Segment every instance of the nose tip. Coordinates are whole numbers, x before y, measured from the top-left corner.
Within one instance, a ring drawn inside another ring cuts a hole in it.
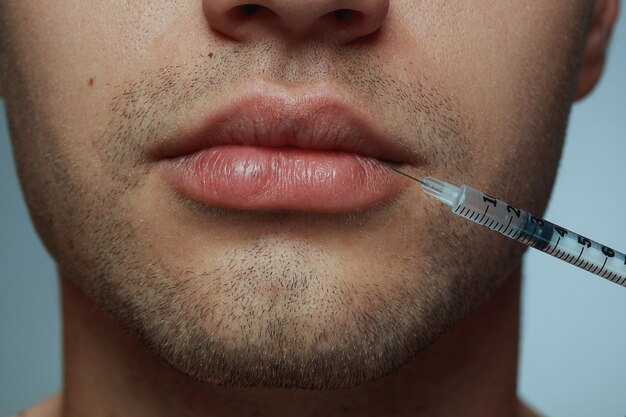
[[[389,6],[389,0],[259,0],[255,3],[248,3],[244,0],[203,0],[203,8],[206,19],[212,29],[237,41],[247,41],[271,34],[275,36],[283,36],[288,39],[299,38],[319,38],[338,43],[346,43],[373,33],[381,27],[386,18]]]

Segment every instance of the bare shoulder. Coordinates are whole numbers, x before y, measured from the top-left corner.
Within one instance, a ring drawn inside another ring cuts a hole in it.
[[[16,414],[12,417],[60,417],[61,413],[61,393],[56,393],[31,407]]]

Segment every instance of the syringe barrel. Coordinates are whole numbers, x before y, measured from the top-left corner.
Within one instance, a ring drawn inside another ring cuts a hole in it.
[[[459,189],[459,195],[451,207],[452,212],[474,222],[489,228],[506,236],[600,276],[620,285],[626,287],[626,255],[602,244],[538,217],[511,205],[497,198],[490,196],[463,184]]]

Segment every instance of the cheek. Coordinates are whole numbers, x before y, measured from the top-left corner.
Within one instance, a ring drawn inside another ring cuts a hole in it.
[[[94,205],[94,201],[110,195],[114,187],[97,154],[97,144],[106,128],[110,116],[104,103],[109,103],[112,89],[122,80],[136,75],[143,67],[157,64],[165,53],[171,54],[177,39],[161,43],[158,36],[192,10],[178,7],[169,2],[135,2],[117,1],[105,2],[60,0],[52,2],[22,0],[2,4],[5,57],[8,63],[6,78],[12,81],[3,85],[16,161],[25,196],[36,226],[48,248],[54,254],[69,229],[84,233],[77,227],[69,228],[78,218],[77,207],[87,208]]]
[[[46,135],[29,135],[28,144],[39,149],[49,148],[51,153],[82,155],[89,157],[91,141],[98,137],[107,124],[108,109],[103,103],[109,104],[112,91],[125,80],[138,78],[139,74],[147,68],[163,67],[165,56],[170,60],[189,55],[183,49],[196,49],[200,46],[206,47],[205,27],[201,10],[197,12],[190,1],[184,8],[174,2],[157,1],[129,2],[124,0],[92,1],[57,0],[53,2],[43,2],[36,0],[21,0],[5,4],[2,11],[5,15],[3,31],[7,37],[5,44],[9,83],[5,86],[7,101],[13,102],[22,110],[21,121],[34,132],[41,131]]]
[[[453,73],[448,77],[459,101],[462,114],[466,117],[471,145],[471,162],[457,182],[466,183],[539,214],[543,213],[551,190],[560,156],[577,73],[576,66],[582,47],[586,6],[581,2],[553,2],[533,1],[523,7],[504,2],[495,2],[483,12],[469,15],[465,14],[456,31],[451,31],[456,40],[449,39],[448,67]]]
[[[485,1],[472,2],[471,9],[464,3],[450,3],[443,6],[434,2],[404,2],[391,11],[392,27],[386,34],[388,41],[379,52],[388,62],[385,67],[409,68],[411,72],[428,74],[429,82],[439,83],[450,96],[463,120],[462,129],[467,137],[468,147],[462,151],[463,157],[443,169],[427,173],[457,184],[466,183],[539,214],[543,212],[551,190],[559,160],[577,74],[576,67],[583,44],[585,18],[588,6],[585,2],[532,0],[524,3]],[[440,138],[436,145],[443,149],[458,146],[455,142]],[[395,74],[403,74],[398,68]]]

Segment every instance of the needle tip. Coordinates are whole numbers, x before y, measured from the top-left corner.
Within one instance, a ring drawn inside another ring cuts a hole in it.
[[[426,185],[426,183],[421,179],[414,177],[399,170],[391,166],[387,165],[385,165],[387,168],[395,172],[411,179],[421,184],[422,185]]]

